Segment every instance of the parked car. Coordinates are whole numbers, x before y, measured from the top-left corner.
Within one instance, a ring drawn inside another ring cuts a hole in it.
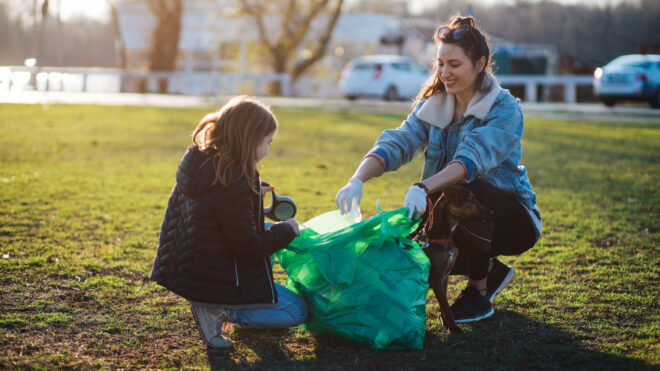
[[[594,73],[594,90],[596,97],[608,106],[612,106],[619,101],[624,100],[644,100],[649,101],[652,107],[660,108],[660,55],[624,55],[616,58],[601,68],[597,68]]]
[[[397,100],[414,98],[420,90],[422,85],[429,77],[429,71],[408,57],[396,55],[372,55],[355,58],[344,67],[340,81],[340,90],[344,97],[351,100],[361,97],[381,97],[386,100]]]

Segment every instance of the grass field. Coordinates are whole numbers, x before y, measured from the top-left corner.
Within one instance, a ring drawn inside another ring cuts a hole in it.
[[[469,368],[548,369],[660,369],[660,186],[660,127],[656,124],[591,122],[527,119],[523,161],[528,167],[544,220],[544,234],[535,248],[520,256],[501,259],[517,268],[514,280],[494,303],[496,315],[482,322],[463,325],[464,334],[448,335],[437,319],[438,311],[434,296],[429,295],[426,346],[417,351],[377,351],[310,334],[300,328],[259,331],[243,327],[233,332],[234,348],[210,354],[197,334],[186,302],[148,281],[161,221],[179,160],[189,143],[191,130],[207,110],[127,107],[0,105],[0,369],[181,368],[336,369],[465,369]],[[286,109],[275,109],[282,127],[261,170],[262,177],[298,202],[300,222],[334,208],[334,196],[382,130],[399,124],[403,116]],[[408,185],[417,180],[422,168],[420,157],[397,173],[385,175],[367,184],[361,210],[367,216],[374,214],[377,199],[385,211],[400,207]],[[450,285],[450,301],[464,286],[463,281],[455,278]],[[283,283],[286,274],[279,268],[275,278]]]

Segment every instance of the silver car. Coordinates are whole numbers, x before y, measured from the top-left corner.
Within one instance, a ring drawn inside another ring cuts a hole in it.
[[[420,90],[422,85],[430,77],[430,72],[425,68],[407,57],[396,55],[371,55],[354,59],[345,66],[339,84],[342,95],[348,99],[355,99],[359,97],[378,97],[388,100],[397,100],[414,98]]]
[[[608,106],[612,106],[619,101],[626,100],[639,100],[648,101],[652,107],[660,108],[660,55],[646,55],[637,54],[633,55],[624,55],[616,58],[601,68],[597,68],[594,73],[594,90],[596,97]]]

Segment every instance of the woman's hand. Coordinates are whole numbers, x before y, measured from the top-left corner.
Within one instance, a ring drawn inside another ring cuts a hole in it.
[[[292,218],[289,219],[283,222],[289,224],[293,229],[296,235],[296,236],[300,236],[299,224],[296,219]]]
[[[427,194],[426,190],[421,187],[417,185],[411,185],[405,197],[404,203],[404,207],[407,207],[409,209],[408,218],[411,220],[416,211],[417,212],[417,216],[421,216],[426,210],[427,204]]]
[[[352,204],[354,198],[356,201],[356,205],[359,205],[362,197],[363,182],[358,179],[352,178],[354,179],[350,179],[346,186],[345,186],[338,191],[335,200],[336,203],[339,208],[341,215],[351,211]]]

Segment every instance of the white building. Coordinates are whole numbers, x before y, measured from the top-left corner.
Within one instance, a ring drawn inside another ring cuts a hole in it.
[[[200,0],[184,2],[184,8],[177,61],[177,71],[184,72],[184,81],[170,86],[171,92],[194,93],[204,92],[209,81],[208,72],[233,77],[229,79],[219,79],[217,84],[225,86],[214,86],[211,91],[222,93],[265,94],[264,86],[259,84],[259,76],[270,74],[269,55],[259,42],[259,35],[252,18],[241,14],[236,0]],[[339,95],[337,84],[344,65],[354,57],[370,54],[389,53],[397,50],[382,44],[381,40],[385,35],[397,32],[401,25],[400,20],[394,16],[360,13],[342,13],[336,25],[325,57],[309,69],[292,87],[292,95],[307,96],[335,96]],[[156,22],[146,2],[142,1],[120,2],[118,9],[121,32],[125,47],[127,69],[145,69],[152,31]],[[277,37],[280,22],[276,15],[266,17],[265,22],[270,34]],[[315,40],[313,35],[327,25],[327,20],[320,17],[313,22],[308,40]],[[299,57],[308,52],[302,44],[299,50]]]
[[[240,13],[238,0],[197,0],[185,1],[176,67],[176,78],[169,83],[169,92],[192,94],[205,93],[266,95],[266,80],[274,76],[268,60],[270,56],[260,43],[259,36],[254,20],[249,16]],[[343,13],[338,20],[324,58],[319,61],[300,76],[290,90],[291,95],[302,96],[339,96],[338,83],[343,67],[354,57],[372,54],[400,54],[410,56],[422,65],[430,65],[435,57],[435,46],[431,40],[438,23],[427,19],[402,19],[389,15],[366,13]],[[556,48],[551,45],[514,44],[502,39],[491,36],[494,58],[500,74],[556,74],[558,58]],[[130,70],[146,70],[150,39],[156,22],[145,0],[118,3],[120,28],[126,51],[126,67]],[[314,41],[328,23],[324,16],[312,22],[307,41]],[[264,19],[269,33],[275,39],[280,31],[280,18],[274,13]],[[309,52],[310,44],[302,44],[298,51],[299,58]],[[133,90],[130,83],[124,83],[124,90]]]

